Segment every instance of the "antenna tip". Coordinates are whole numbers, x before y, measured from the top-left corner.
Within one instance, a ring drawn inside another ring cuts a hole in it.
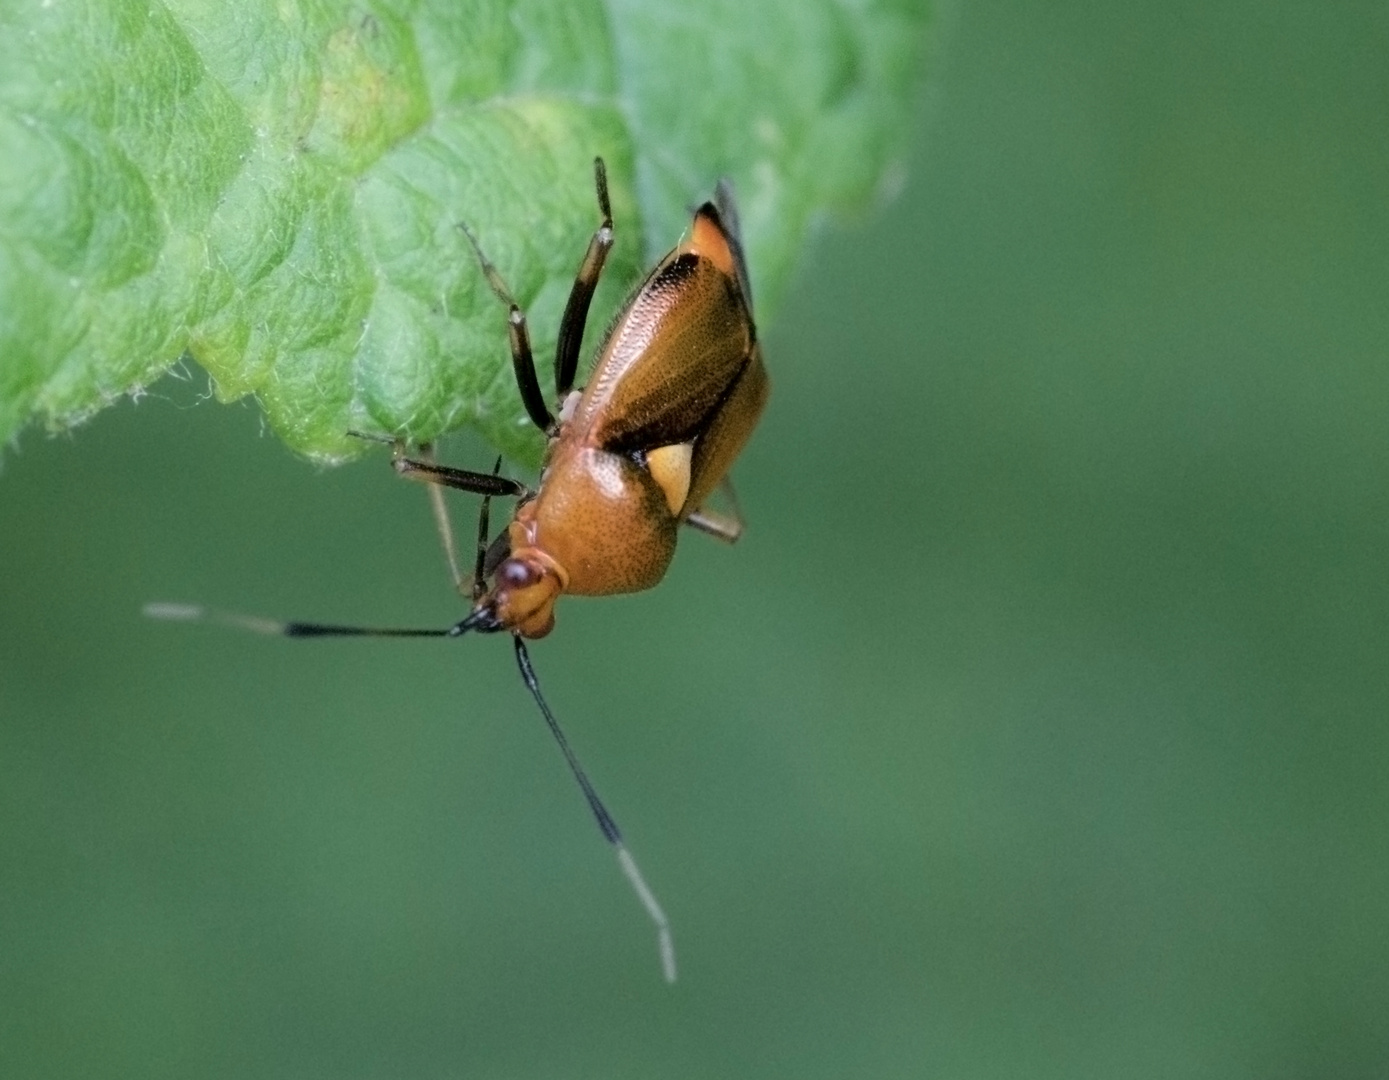
[[[677,980],[677,969],[673,938],[668,928],[661,928],[658,932],[658,941],[664,978],[667,984],[674,984]]]
[[[173,621],[195,621],[204,618],[206,614],[205,609],[197,605],[193,605],[163,602],[149,602],[142,607],[142,613],[145,617]]]
[[[674,944],[669,921],[654,894],[650,889],[627,848],[619,841],[612,841],[620,867],[657,930],[659,951],[664,979],[669,984],[676,982],[677,972]]]

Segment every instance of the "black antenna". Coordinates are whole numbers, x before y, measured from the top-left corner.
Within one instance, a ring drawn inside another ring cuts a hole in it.
[[[662,971],[667,982],[674,983],[677,973],[673,938],[668,919],[622,839],[619,828],[598,795],[543,696],[522,637],[512,635],[521,678],[537,704],[605,839],[612,845],[621,870],[656,928]],[[329,637],[452,638],[474,630],[485,632],[497,629],[494,615],[486,607],[477,607],[468,617],[448,628],[379,628],[278,620],[224,612],[199,606],[170,603],[146,603],[142,614],[155,619],[190,622],[205,621],[267,635],[298,638]],[[479,531],[477,582],[481,574],[481,561],[486,551],[487,502],[484,498]]]
[[[457,637],[471,630],[483,628],[490,619],[490,612],[476,610],[466,618],[448,628],[385,628],[275,620],[264,617],[225,612],[196,605],[161,602],[144,604],[142,612],[146,617],[168,621],[209,622],[270,636],[301,637],[359,637],[426,638]]]
[[[673,939],[668,919],[622,839],[620,830],[593,787],[542,694],[523,639],[518,635],[513,635],[516,656],[522,679],[539,707],[554,738],[562,751],[571,773],[583,792],[600,830],[614,849],[619,865],[656,928],[663,973],[667,982],[675,983],[677,972]]]

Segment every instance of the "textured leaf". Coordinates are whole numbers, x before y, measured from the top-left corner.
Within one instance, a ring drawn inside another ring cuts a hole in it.
[[[54,426],[70,423],[147,384],[186,353],[206,368],[222,400],[254,393],[280,437],[299,452],[330,461],[361,449],[343,434],[353,427],[423,440],[471,422],[508,454],[534,461],[539,449],[511,382],[503,315],[456,224],[467,220],[527,311],[544,373],[571,277],[597,220],[590,159],[600,153],[608,162],[619,239],[590,321],[589,345],[647,263],[678,240],[690,208],[726,173],[739,187],[760,317],[774,308],[808,227],[819,212],[862,204],[889,178],[914,85],[926,11],[924,0],[785,0],[760,5],[726,0],[444,0],[350,3],[327,0],[172,0],[0,0],[0,441],[37,413]]]

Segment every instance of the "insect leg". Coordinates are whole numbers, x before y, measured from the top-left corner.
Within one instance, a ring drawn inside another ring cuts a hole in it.
[[[557,392],[561,403],[573,385],[589,306],[608,254],[614,242],[613,224],[604,163],[601,158],[594,158],[595,184],[602,222],[592,238],[577,274],[560,324],[555,363]]]
[[[392,463],[397,473],[405,478],[488,496],[506,496],[527,497],[532,493],[525,485],[514,479],[444,466],[402,456],[394,459]]]
[[[523,639],[518,635],[513,635],[516,657],[523,681],[539,707],[547,724],[588,804],[604,837],[613,847],[621,869],[656,928],[663,973],[667,983],[676,981],[676,962],[673,939],[668,919],[623,841],[617,825],[598,796],[544,698],[542,694]]]
[[[474,604],[479,603],[486,591],[486,564],[489,547],[489,527],[490,495],[485,495],[481,503],[477,530],[475,560],[471,583],[471,593]],[[498,475],[503,460],[499,455],[494,466],[493,475]],[[431,491],[438,490],[432,487]]]
[[[406,456],[402,440],[349,430],[348,435],[363,440],[388,444],[393,448],[392,465],[400,476],[429,484],[430,500],[441,542],[455,587],[461,593],[465,592],[465,580],[460,570],[452,525],[440,488],[449,487],[483,495],[482,521],[484,533],[488,510],[486,499],[495,496],[529,497],[532,493],[522,483],[499,476],[502,459],[498,458],[491,475],[437,465],[431,444],[421,444],[418,459]],[[470,586],[474,592],[482,576],[479,570]]]
[[[721,481],[720,488],[728,505],[727,512],[714,511],[705,506],[701,506],[686,516],[684,523],[697,530],[730,544],[736,543],[744,531],[745,523],[737,497],[730,479],[726,477]]]
[[[464,581],[459,567],[454,532],[441,485],[431,483],[427,485],[428,495],[448,567],[454,587],[460,593],[464,592]],[[420,459],[429,467],[437,467],[432,445],[425,442],[419,447]],[[488,497],[484,496],[484,505]]]
[[[729,544],[735,543],[740,537],[744,529],[744,522],[739,518],[701,508],[687,515],[684,523],[692,528]]]
[[[509,309],[508,330],[514,373],[522,401],[532,422],[543,431],[548,433],[554,425],[554,419],[547,406],[537,378],[525,315],[510,293],[495,266],[488,260],[470,229],[460,222],[460,227],[472,245],[488,283],[496,295]]]

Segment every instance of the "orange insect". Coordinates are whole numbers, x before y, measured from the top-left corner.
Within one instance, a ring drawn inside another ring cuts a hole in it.
[[[560,326],[555,363],[558,415],[550,412],[537,378],[524,314],[471,232],[464,227],[489,285],[509,310],[508,330],[515,375],[526,412],[547,437],[544,465],[535,490],[503,476],[440,466],[426,455],[411,459],[396,442],[393,466],[403,477],[483,495],[472,585],[472,609],[465,619],[446,629],[386,629],[212,616],[246,628],[294,637],[354,636],[449,637],[471,632],[511,632],[520,671],[627,877],[657,928],[664,973],[673,982],[676,960],[668,922],[542,695],[523,639],[544,637],[555,626],[554,602],[563,594],[605,595],[645,590],[660,582],[673,556],[680,525],[688,525],[732,543],[743,531],[726,474],[752,433],[770,388],[758,344],[735,204],[727,181],[696,211],[688,237],[659,263],[630,297],[602,340],[587,386],[572,390],[588,309],[615,235],[603,161],[595,160],[595,182],[602,219],[578,270]],[[505,495],[519,499],[512,521],[494,540],[487,536],[490,499]],[[203,609],[161,604],[145,608],[156,618],[205,618]],[[450,565],[455,564],[451,531],[436,487],[431,490]],[[721,484],[729,492],[732,517],[711,511],[705,503]]]

